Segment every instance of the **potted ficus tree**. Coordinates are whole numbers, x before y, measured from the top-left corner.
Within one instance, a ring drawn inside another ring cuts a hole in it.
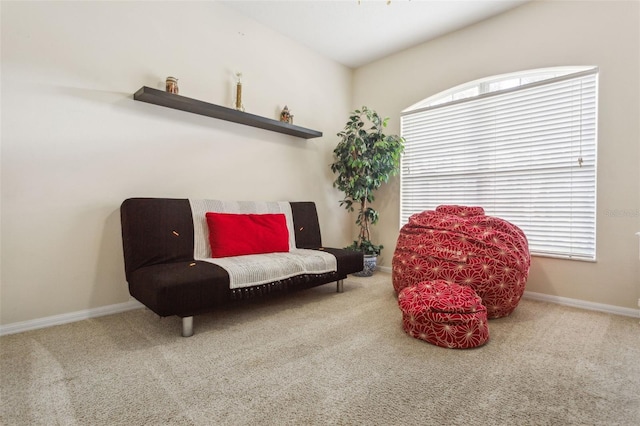
[[[404,139],[397,135],[386,135],[383,131],[387,124],[389,117],[383,119],[374,111],[364,106],[360,109],[352,112],[343,130],[338,134],[340,141],[334,150],[334,162],[330,165],[331,169],[338,176],[332,185],[341,190],[345,195],[339,204],[351,212],[357,209],[356,225],[360,228],[357,239],[347,248],[362,251],[365,256],[365,267],[360,276],[371,276],[377,264],[377,258],[384,246],[375,244],[370,240],[371,226],[379,220],[379,213],[370,206],[374,199],[374,191],[388,181],[390,177],[398,173],[401,154],[403,150]]]

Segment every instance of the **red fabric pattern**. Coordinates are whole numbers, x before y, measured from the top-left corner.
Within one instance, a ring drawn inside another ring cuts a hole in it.
[[[440,213],[457,215],[460,216],[467,216],[484,215],[484,208],[476,206],[472,207],[468,206],[450,205],[441,205],[436,208],[436,212]]]
[[[461,285],[470,286],[481,298],[488,311],[488,318],[497,318],[509,315],[517,306],[524,291],[529,272],[530,256],[526,237],[520,228],[502,219],[481,214],[469,214],[478,212],[477,208],[468,209],[463,206],[440,206],[434,211],[426,211],[413,215],[400,231],[392,262],[392,282],[397,293],[404,288],[424,281],[441,279]],[[447,213],[453,211],[460,214]]]
[[[212,257],[216,258],[245,255],[289,251],[289,235],[284,214],[232,214],[207,212],[206,218],[209,229],[209,240],[211,247]]]
[[[462,349],[476,347],[485,343],[489,338],[489,331],[487,321],[487,311],[480,298],[471,287],[462,286],[442,280],[420,282],[416,285],[403,288],[400,292],[398,298],[398,303],[403,314],[402,324],[405,331],[411,336],[442,347]]]

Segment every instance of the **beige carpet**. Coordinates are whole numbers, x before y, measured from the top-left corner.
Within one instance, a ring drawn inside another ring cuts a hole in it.
[[[640,425],[640,326],[637,319],[592,312],[525,299],[510,317],[489,321],[491,340],[483,347],[467,350],[443,349],[409,337],[401,330],[401,316],[388,274],[378,273],[372,278],[347,278],[344,293],[338,295],[333,284],[274,299],[195,317],[195,336],[180,338],[180,321],[176,318],[160,319],[145,309],[0,338],[1,370],[1,425],[331,425]]]

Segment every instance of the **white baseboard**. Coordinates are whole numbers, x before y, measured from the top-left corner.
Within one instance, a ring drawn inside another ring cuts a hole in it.
[[[585,301],[577,299],[573,299],[564,297],[533,292],[525,291],[523,297],[528,299],[553,303],[568,306],[584,309],[637,318],[640,318],[640,309],[627,308],[599,303]],[[387,273],[391,273],[392,271],[391,267],[382,266],[378,266],[377,270]]]
[[[540,293],[525,291],[523,297],[528,299],[554,303],[567,306],[596,311],[631,317],[640,318],[640,309],[626,308],[618,306],[587,301]]]
[[[145,306],[133,299],[127,302],[74,312],[46,317],[37,319],[20,322],[4,325],[0,325],[0,336],[12,334],[43,328],[99,317],[114,314],[144,307]]]

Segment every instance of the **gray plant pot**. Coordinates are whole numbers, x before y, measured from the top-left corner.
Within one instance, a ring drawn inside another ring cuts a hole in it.
[[[364,269],[360,272],[354,273],[353,276],[364,277],[368,277],[372,276],[376,268],[377,262],[377,255],[364,255]]]

